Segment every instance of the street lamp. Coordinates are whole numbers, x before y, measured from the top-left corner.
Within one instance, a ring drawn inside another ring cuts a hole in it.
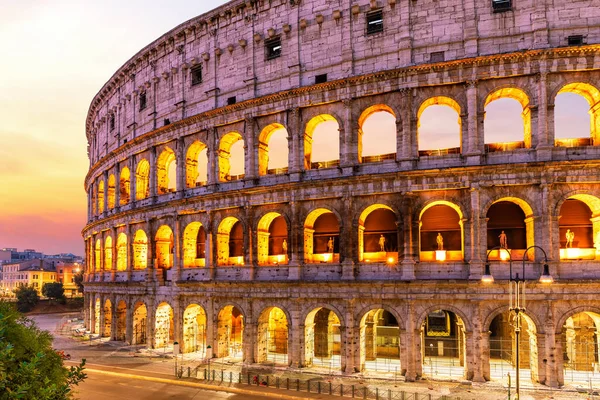
[[[520,378],[519,374],[520,364],[520,343],[521,321],[521,314],[526,313],[525,278],[525,263],[527,259],[527,253],[532,249],[537,249],[541,250],[544,256],[544,262],[542,274],[539,279],[540,283],[545,284],[553,283],[553,279],[549,272],[549,268],[548,264],[547,255],[544,249],[539,246],[534,245],[527,248],[523,254],[522,263],[522,273],[521,277],[517,271],[513,277],[512,262],[510,258],[509,269],[510,274],[509,285],[509,311],[515,313],[515,341],[516,363],[516,395],[515,399],[520,399]],[[490,252],[496,248],[488,251],[488,256],[486,259],[485,273],[482,277],[482,282],[487,283],[493,282],[493,277],[490,272],[490,266],[488,261]]]

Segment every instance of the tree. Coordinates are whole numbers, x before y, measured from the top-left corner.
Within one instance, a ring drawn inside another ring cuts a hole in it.
[[[84,371],[85,359],[77,366],[68,368],[64,366],[61,355],[52,349],[52,336],[48,332],[40,330],[34,323],[17,312],[11,304],[4,302],[0,302],[0,400],[26,399],[49,400],[64,400],[73,398],[71,390],[73,385],[77,385],[87,377]]]
[[[59,300],[64,298],[64,291],[63,284],[59,282],[46,282],[42,287],[42,294],[46,297],[53,299]]]
[[[17,307],[18,311],[23,312],[29,312],[38,304],[39,300],[39,296],[37,290],[32,286],[19,286],[15,291],[16,296],[17,300]]]
[[[84,288],[83,281],[84,275],[83,271],[81,271],[73,276],[74,282],[77,286],[79,294],[84,292]]]

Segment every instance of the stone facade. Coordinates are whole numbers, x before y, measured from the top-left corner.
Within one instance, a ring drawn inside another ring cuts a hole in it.
[[[514,267],[523,265],[527,279],[538,279],[545,256],[555,284],[531,283],[526,325],[531,333],[532,377],[552,387],[563,384],[563,348],[567,320],[579,313],[599,314],[600,234],[600,91],[600,1],[513,1],[513,10],[494,14],[490,1],[300,1],[234,1],[185,23],[148,45],[117,72],[92,101],[86,127],[91,165],[85,183],[89,201],[88,223],[82,232],[86,242],[86,318],[89,328],[111,338],[158,347],[177,340],[189,351],[210,345],[216,358],[238,353],[246,363],[263,362],[267,331],[285,331],[286,344],[274,343],[275,352],[286,350],[288,367],[307,367],[322,351],[339,356],[341,372],[352,373],[365,369],[365,330],[365,315],[382,308],[396,318],[402,371],[408,381],[424,375],[423,326],[433,311],[444,310],[455,315],[464,377],[477,381],[490,380],[490,324],[508,308],[508,270],[489,242],[496,237],[494,208],[510,202],[520,208],[522,245],[512,250]],[[460,147],[454,152],[425,153],[419,146],[418,128],[423,110],[436,103],[454,108],[460,119]],[[483,124],[486,104],[507,96],[523,105],[524,138],[516,149],[486,144]],[[591,108],[590,136],[573,148],[554,137],[554,98],[565,90],[585,97]],[[375,111],[395,116],[396,148],[377,158],[362,156],[363,121]],[[315,126],[330,119],[339,125],[339,159],[330,164],[313,163],[311,152]],[[577,227],[588,237],[575,256],[562,247],[568,204],[580,202],[588,214]],[[287,130],[288,168],[275,171],[267,170],[270,132],[281,127]],[[367,218],[377,211],[392,224],[381,230],[391,251],[370,248],[369,236],[378,237]],[[447,247],[442,261],[430,243],[438,228],[435,212],[454,225],[443,228]],[[240,139],[244,144],[244,175],[230,175],[230,147]],[[383,11],[383,32],[368,34],[367,21],[377,11]],[[207,181],[198,181],[198,154],[206,149]],[[480,282],[488,259],[497,284],[487,285]],[[323,351],[311,342],[319,330],[331,337]],[[279,38],[282,55],[268,58],[269,45]],[[584,44],[567,47],[567,36],[583,35]],[[169,183],[168,166],[176,165],[176,182]],[[315,76],[326,74],[325,82],[315,84]]]

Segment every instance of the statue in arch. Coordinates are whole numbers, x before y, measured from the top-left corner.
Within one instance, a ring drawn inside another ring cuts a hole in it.
[[[385,252],[385,246],[386,240],[383,234],[381,236],[380,234],[379,242],[380,250],[381,252]]]
[[[444,247],[444,243],[443,236],[440,234],[442,233],[438,233],[436,238],[436,242],[438,247],[438,250],[444,250],[443,245]]]
[[[508,248],[507,243],[507,236],[503,230],[499,236],[500,242],[500,247],[503,248],[507,249]]]
[[[287,254],[288,246],[287,241],[285,238],[282,243],[282,249],[284,254]]]
[[[333,237],[330,237],[328,243],[328,251],[329,253],[333,253],[334,251],[334,241]]]
[[[569,229],[568,228],[565,236],[566,238],[566,248],[572,248],[573,244],[574,236],[575,238],[575,233],[573,232]]]

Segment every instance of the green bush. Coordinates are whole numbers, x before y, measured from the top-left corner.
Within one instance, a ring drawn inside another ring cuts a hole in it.
[[[18,311],[23,312],[29,312],[38,304],[39,300],[39,296],[37,290],[32,286],[20,286],[15,290],[15,294],[17,299],[17,307]]]
[[[48,282],[43,284],[42,289],[42,294],[46,297],[52,299],[59,300],[64,299],[64,288],[62,283],[58,282]]]

